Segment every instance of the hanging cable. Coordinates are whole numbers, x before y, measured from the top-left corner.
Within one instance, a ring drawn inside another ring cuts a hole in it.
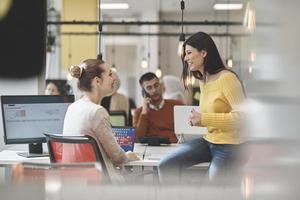
[[[102,37],[102,26],[103,25],[99,24],[98,29],[99,37],[98,52],[97,59],[102,60],[103,59],[103,55],[101,51]]]
[[[161,65],[160,64],[161,60],[160,56],[161,58],[161,52],[159,49],[158,54],[158,61],[159,63],[155,73],[158,78],[161,78],[162,74]]]
[[[181,2],[181,32],[183,35],[183,11],[185,8],[185,4],[183,0]]]
[[[116,72],[117,71],[115,57],[116,50],[115,47],[115,43],[113,39],[112,53],[112,54],[111,69]]]
[[[181,33],[179,38],[178,51],[177,50],[178,56],[181,56],[183,52],[182,53],[183,48],[183,44],[185,40],[185,35],[183,31],[183,13],[185,8],[185,4],[183,0],[181,0],[180,4],[181,14]]]
[[[151,52],[150,41],[150,37],[148,34],[147,39],[147,41],[148,45],[147,43],[148,48],[147,51],[148,49],[147,53],[148,67],[148,71],[150,71],[149,66],[150,68],[150,58]],[[148,33],[150,33],[150,26],[148,26]]]
[[[158,54],[158,65],[155,73],[158,78],[161,78],[162,74],[161,65],[161,52],[159,49]],[[159,8],[158,10],[160,13],[161,9],[161,1],[159,1]]]
[[[101,5],[101,0],[98,0],[98,21],[99,19],[98,28],[98,34],[99,32],[98,41],[98,52],[97,59],[99,60],[103,60],[103,55],[101,51],[101,47],[102,43],[101,38],[102,40],[102,24],[100,23],[101,21],[101,8],[100,3]]]
[[[230,46],[231,46],[231,42],[228,40],[230,39],[228,35],[226,38],[226,63],[227,67],[232,68],[233,66],[233,61],[232,54]],[[230,21],[230,15],[229,10],[227,10],[226,15],[227,21]],[[226,29],[226,33],[229,34],[229,27],[227,24]],[[229,4],[229,0],[227,0],[227,4]]]

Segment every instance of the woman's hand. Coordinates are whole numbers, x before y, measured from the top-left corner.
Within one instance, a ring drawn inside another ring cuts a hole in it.
[[[129,161],[131,161],[140,160],[140,159],[136,153],[129,151],[125,153],[127,154],[126,155]]]
[[[201,122],[202,113],[199,112],[194,109],[193,110],[192,108],[191,113],[189,116],[189,122],[191,126],[199,125],[198,126],[202,123]]]

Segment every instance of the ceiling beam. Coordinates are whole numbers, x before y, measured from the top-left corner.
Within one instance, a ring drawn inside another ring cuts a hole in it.
[[[101,36],[151,36],[170,37],[177,37],[181,34],[179,33],[169,33],[171,32],[165,33],[162,32],[158,33],[140,32],[107,32],[103,31],[101,34],[103,35]],[[241,37],[248,36],[251,34],[243,34],[223,33],[207,33],[211,36],[216,37]],[[97,35],[100,33],[98,32],[62,32],[61,35],[69,35],[80,36],[84,35],[88,36]],[[185,35],[189,36],[193,34],[194,33],[186,33]]]
[[[113,21],[100,21],[102,22],[96,21],[77,21],[73,20],[75,21],[49,21],[48,20],[47,25],[124,25],[129,26],[134,25],[139,26],[144,25],[148,25],[169,26],[181,26],[182,22],[180,21],[126,21],[121,21],[117,22]],[[185,21],[184,20],[183,25],[188,26],[202,26],[200,25],[207,26],[240,26],[244,24],[241,22],[236,22],[230,21],[232,22],[222,21],[211,21],[205,20],[203,21]]]

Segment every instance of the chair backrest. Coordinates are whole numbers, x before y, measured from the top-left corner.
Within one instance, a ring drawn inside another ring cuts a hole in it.
[[[46,137],[47,144],[51,163],[59,163],[70,164],[75,163],[100,162],[102,166],[103,174],[107,177],[109,177],[106,165],[103,158],[100,150],[96,141],[93,137],[85,135],[79,136],[66,136],[58,135],[44,134]]]
[[[127,119],[126,112],[124,111],[109,111],[110,121],[113,127],[114,126],[126,126],[127,124]]]

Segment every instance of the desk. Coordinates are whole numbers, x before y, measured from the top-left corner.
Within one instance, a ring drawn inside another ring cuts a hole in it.
[[[136,153],[140,156],[141,160],[136,161],[132,161],[125,164],[125,166],[141,166],[154,167],[158,166],[159,160],[165,155],[169,152],[177,147],[177,144],[166,145],[160,146],[150,146],[142,144],[136,143],[134,148],[134,152]]]
[[[16,153],[22,152],[26,152],[27,151],[13,150],[4,150],[0,152],[0,164],[14,164],[22,162],[42,163],[50,163],[49,157],[42,157],[28,158],[20,156]]]
[[[177,147],[177,144],[174,144],[162,146],[149,146],[137,143],[136,143],[134,148],[134,152],[136,153],[140,156],[141,160],[136,161],[132,161],[125,164],[125,166],[137,166],[144,167],[142,166],[149,167],[157,167],[160,159],[169,152]],[[14,164],[22,162],[44,163],[50,163],[49,157],[27,158],[17,155],[18,152],[23,152],[19,150],[17,150],[7,149],[0,152],[0,164]],[[194,166],[195,167],[203,167],[207,168],[208,167],[208,163],[202,163]]]
[[[136,143],[134,148],[134,152],[135,152],[140,156],[142,160],[134,161],[129,162],[124,165],[127,166],[138,166],[153,167],[157,167],[160,159],[171,151],[178,147],[178,144],[165,145],[159,146],[149,146],[137,143]],[[203,168],[207,169],[209,165],[209,163],[202,163],[194,166],[192,167],[195,168]]]
[[[165,155],[176,148],[177,144],[168,145],[164,146],[149,146],[137,143],[134,148],[134,152],[138,154],[140,158],[145,158],[137,161],[132,161],[125,164],[125,167],[131,172],[139,174],[140,173],[142,174],[147,172],[145,175],[150,174],[150,176],[145,176],[143,175],[143,179],[142,179],[144,183],[158,183],[157,167],[160,159]],[[49,157],[27,158],[18,155],[17,153],[23,151],[17,150],[8,149],[0,152],[0,164],[14,164],[23,162],[36,163],[50,163]],[[197,174],[205,173],[210,163],[202,163],[191,167],[191,171],[196,170]]]

